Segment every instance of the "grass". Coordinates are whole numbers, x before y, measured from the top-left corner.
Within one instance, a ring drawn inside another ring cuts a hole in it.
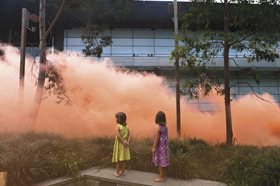
[[[68,139],[56,134],[32,132],[18,134],[8,133],[4,133],[0,135],[0,171],[8,171],[8,186],[27,186],[51,178],[63,176],[79,176],[79,171],[91,167],[114,167],[111,161],[113,145],[114,141],[113,137],[102,137],[87,139]],[[239,145],[232,147],[227,147],[223,144],[210,144],[200,139],[184,139],[180,140],[170,140],[170,165],[168,169],[168,176],[183,179],[190,179],[197,178],[209,180],[221,181],[233,186],[280,186],[280,147],[262,147]],[[131,151],[131,158],[128,169],[145,171],[150,172],[158,172],[157,168],[151,163],[151,155],[152,139],[133,139],[130,147]]]

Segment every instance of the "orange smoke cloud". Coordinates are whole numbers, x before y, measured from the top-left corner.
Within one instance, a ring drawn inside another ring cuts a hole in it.
[[[280,145],[280,135],[279,131],[280,127],[280,116],[279,118],[280,111],[279,106],[274,101],[271,95],[267,94],[263,94],[261,97],[270,102],[266,102],[261,100],[254,95],[247,95],[243,96],[236,100],[231,103],[232,118],[233,130],[234,137],[237,143],[242,144],[269,145]],[[224,102],[223,97],[213,95],[207,98],[210,103],[216,103],[219,108],[217,108],[218,111],[214,113],[206,113],[196,112],[188,113],[189,117],[188,121],[189,125],[185,131],[187,133],[191,136],[195,137],[199,136],[212,142],[218,142],[224,141],[226,133],[225,113],[224,108]]]
[[[19,52],[14,48],[7,46],[1,46],[5,51],[5,59],[0,59],[0,79],[1,83],[0,102],[0,122],[2,131],[14,131],[33,130],[53,132],[62,134],[71,137],[81,137],[111,135],[115,135],[115,120],[114,116],[116,112],[122,111],[126,113],[128,118],[128,124],[133,136],[140,137],[152,136],[155,128],[154,118],[157,111],[161,110],[166,113],[169,130],[171,137],[176,137],[176,119],[175,94],[166,85],[165,79],[152,74],[121,70],[112,66],[109,61],[94,61],[93,59],[81,57],[75,54],[67,55],[63,53],[52,55],[48,55],[48,59],[61,68],[61,69],[68,95],[71,101],[71,105],[56,104],[55,96],[50,96],[42,102],[37,122],[33,127],[29,115],[32,106],[35,93],[35,79],[30,72],[33,59],[27,59],[26,73],[23,105],[19,104],[18,92],[19,78]],[[245,144],[270,145],[280,145],[280,125],[279,108],[277,104],[272,104],[264,102],[254,96],[248,95],[232,102],[232,112],[234,135],[238,143]],[[182,126],[182,135],[192,137],[202,138],[211,142],[221,142],[225,141],[225,117],[223,101],[222,97],[212,95],[203,99],[216,104],[218,108],[218,112],[212,113],[204,113],[196,111],[194,107],[191,106],[182,100],[181,104]],[[274,101],[270,95],[265,94],[264,97],[272,102]]]

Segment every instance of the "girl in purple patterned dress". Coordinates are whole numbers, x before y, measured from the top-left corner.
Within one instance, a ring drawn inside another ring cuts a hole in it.
[[[159,177],[154,179],[154,181],[159,182],[164,182],[166,178],[166,170],[169,165],[169,157],[168,138],[168,129],[166,125],[166,117],[164,112],[160,111],[156,114],[155,121],[156,125],[157,123],[155,137],[152,150],[153,155],[152,160],[152,162],[156,165],[154,166],[159,166]]]

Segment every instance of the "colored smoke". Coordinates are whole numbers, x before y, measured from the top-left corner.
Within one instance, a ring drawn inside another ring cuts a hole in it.
[[[133,136],[138,137],[152,136],[155,128],[154,118],[157,111],[161,110],[166,113],[170,137],[176,137],[176,117],[175,94],[167,85],[164,78],[148,73],[141,73],[113,67],[109,60],[100,61],[82,57],[74,53],[70,54],[61,53],[48,55],[48,60],[60,68],[69,97],[71,101],[70,105],[56,104],[56,96],[50,96],[42,102],[38,118],[36,124],[31,124],[30,113],[35,93],[36,79],[31,72],[32,66],[34,70],[33,58],[27,57],[26,63],[26,72],[23,103],[19,105],[19,51],[13,47],[1,45],[5,53],[4,57],[0,58],[0,119],[1,131],[23,131],[32,130],[59,133],[69,137],[84,137],[110,135],[115,135],[115,113],[121,111],[127,114],[127,122]],[[271,103],[265,102],[253,95],[246,95],[232,102],[232,116],[234,136],[239,144],[274,145],[280,145],[280,108],[269,94],[263,94],[262,97],[270,101]],[[182,98],[181,105],[182,127],[182,136],[201,138],[214,143],[225,141],[225,117],[223,97],[212,95],[203,99],[211,103],[215,103],[217,112],[212,113],[199,112],[194,104],[187,104]]]

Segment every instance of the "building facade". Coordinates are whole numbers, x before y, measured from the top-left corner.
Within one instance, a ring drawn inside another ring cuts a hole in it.
[[[119,65],[135,69],[151,71],[156,70],[156,67],[159,67],[162,76],[168,79],[169,85],[175,91],[174,66],[170,60],[169,61],[171,51],[173,50],[175,45],[173,29],[169,28],[150,29],[144,28],[115,28],[107,31],[106,35],[111,36],[113,42],[111,46],[104,48],[102,57],[110,58],[115,65]],[[235,50],[230,50],[230,57],[234,58],[236,62],[231,64],[231,84],[237,84],[233,86],[231,92],[234,99],[247,94],[253,93],[252,90],[258,94],[268,93],[272,95],[277,103],[279,104],[280,98],[280,60],[273,62],[268,62],[264,61],[260,62],[256,62],[248,64],[246,61],[246,55],[250,54],[247,52],[238,52]],[[64,43],[63,50],[66,52],[70,52],[74,51],[82,54],[82,49],[84,49],[84,45],[81,39],[81,30],[78,28],[64,29]],[[244,73],[247,69],[253,69],[259,72],[260,78],[260,84],[257,84],[253,79],[249,79]],[[215,59],[213,66],[221,71],[221,75],[222,77],[223,63],[223,56],[221,52]],[[197,100],[198,101],[190,101],[190,103],[197,103],[199,110],[212,111],[211,107],[208,103]],[[182,70],[181,74],[182,82],[186,82],[188,78]],[[280,47],[276,50],[280,53]]]
[[[168,85],[171,89],[175,90],[175,77],[174,66],[170,60],[170,53],[175,47],[172,17],[172,13],[170,13],[170,2],[146,1],[138,1],[133,4],[132,10],[127,17],[122,20],[111,23],[104,34],[112,37],[112,45],[103,49],[102,57],[110,58],[115,65],[122,66],[133,69],[143,71],[151,71],[166,78]],[[241,96],[252,93],[252,88],[256,94],[268,93],[272,95],[276,103],[280,104],[280,59],[273,63],[264,61],[256,63],[247,64],[246,57],[249,53],[230,50],[230,57],[234,58],[236,62],[230,65],[231,73],[231,84],[236,84],[231,90],[232,98],[237,99]],[[81,38],[82,29],[82,25],[77,22],[77,17],[68,13],[56,25],[49,40],[48,46],[66,52],[76,52],[81,53],[85,46]],[[13,33],[20,32],[18,27],[7,23],[6,27],[1,26],[1,39],[7,42],[13,40]],[[199,100],[188,101],[189,104],[196,104],[199,111],[215,111],[213,103],[209,103]],[[244,72],[249,69],[253,69],[258,71],[261,79],[260,84],[256,84],[253,80],[245,76]],[[221,51],[216,57],[213,66],[219,69],[222,78],[223,68],[223,55]],[[35,43],[34,46],[29,45],[28,50],[30,54],[36,56],[39,51]],[[187,82],[189,78],[182,69],[181,74],[182,82]],[[30,33],[29,33],[30,38],[36,37]],[[17,16],[17,21],[18,23],[21,16]],[[280,47],[276,50],[280,53]],[[19,7],[25,6],[22,3]],[[21,7],[15,10],[20,11]],[[235,65],[238,64],[239,68]]]

